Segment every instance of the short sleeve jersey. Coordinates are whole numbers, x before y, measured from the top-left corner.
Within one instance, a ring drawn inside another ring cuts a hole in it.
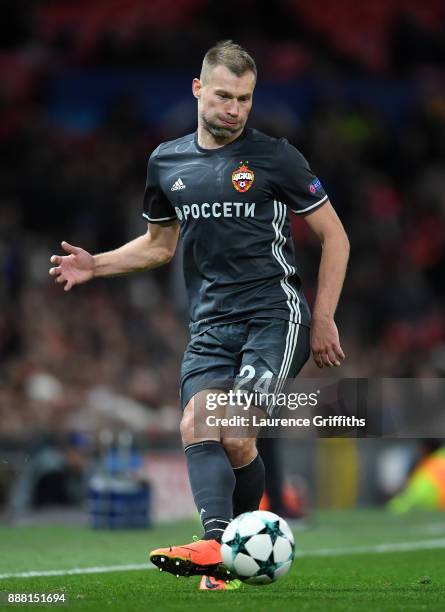
[[[314,175],[302,154],[285,139],[277,139],[252,129],[246,129],[235,141],[223,147],[209,150],[199,147],[196,133],[160,145],[151,156],[148,163],[143,216],[150,223],[164,223],[177,219],[180,225],[180,235],[183,247],[183,264],[190,311],[190,325],[192,333],[198,333],[212,325],[258,317],[275,317],[310,326],[310,312],[301,288],[290,230],[289,210],[300,215],[309,214],[325,203],[328,198],[319,179]]]

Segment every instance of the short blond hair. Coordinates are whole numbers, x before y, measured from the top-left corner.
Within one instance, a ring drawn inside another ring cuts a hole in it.
[[[251,71],[257,78],[257,68],[254,60],[249,53],[238,44],[230,40],[224,40],[217,43],[207,51],[204,57],[200,76],[200,80],[204,82],[211,69],[219,65],[223,65],[238,77],[243,76],[246,72]]]

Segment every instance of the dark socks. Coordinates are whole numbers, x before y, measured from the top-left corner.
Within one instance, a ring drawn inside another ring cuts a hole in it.
[[[265,469],[261,457],[258,453],[257,456],[247,465],[237,468],[233,468],[236,480],[235,489],[233,495],[233,516],[235,517],[242,513],[257,510],[263,494],[265,481]]]
[[[283,480],[283,471],[279,451],[279,443],[278,439],[265,437],[258,440],[258,447],[261,454],[267,467],[265,482],[265,488],[269,503],[270,510],[278,515],[282,515],[284,511],[282,500]]]
[[[232,497],[235,486],[235,475],[227,455],[221,443],[214,441],[205,441],[198,443],[191,444],[185,447],[185,453],[187,461],[190,484],[197,509],[200,514],[200,518],[205,530],[204,539],[215,539],[220,541],[223,531],[233,517]]]

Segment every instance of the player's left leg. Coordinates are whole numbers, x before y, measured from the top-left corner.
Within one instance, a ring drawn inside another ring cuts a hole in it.
[[[309,330],[294,323],[279,319],[253,319],[247,323],[247,332],[246,340],[241,350],[242,359],[238,377],[243,389],[250,387],[247,381],[250,376],[251,389],[257,382],[263,390],[269,380],[274,393],[283,388],[285,380],[296,376],[310,356]],[[236,480],[233,496],[233,513],[235,517],[245,512],[257,510],[263,494],[265,481],[265,471],[263,462],[257,450],[256,441],[259,430],[256,426],[248,426],[239,430],[230,427],[221,429],[221,441],[231,463]],[[203,576],[200,585],[200,590],[236,588],[240,586],[239,581],[234,580],[227,582]],[[261,410],[254,408],[249,411],[251,415],[264,416]]]
[[[243,389],[254,391],[255,384],[261,390],[275,394],[284,388],[286,380],[295,377],[300,371],[310,356],[310,340],[309,329],[294,322],[271,318],[269,319],[258,318],[249,321],[247,339],[242,350],[242,359],[238,377],[238,381]],[[259,432],[258,428],[250,427],[248,435],[228,436],[222,430],[222,443],[228,455],[234,471],[236,482],[233,497],[233,516],[258,509],[264,491],[265,479],[265,467],[256,446],[256,438]],[[257,415],[259,410],[253,409]]]
[[[233,494],[233,516],[235,517],[242,513],[257,510],[259,506],[264,490],[265,480],[265,469],[263,461],[256,447],[256,435],[258,432],[252,431],[251,437],[223,437],[222,443],[231,463],[235,479],[235,486]]]

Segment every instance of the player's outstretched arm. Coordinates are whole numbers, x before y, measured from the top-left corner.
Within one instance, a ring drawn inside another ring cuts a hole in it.
[[[322,246],[322,253],[319,270],[317,293],[312,318],[311,341],[311,348],[314,360],[319,368],[338,366],[346,358],[340,343],[338,330],[334,320],[334,316],[344,280],[349,256],[349,241],[343,226],[329,201],[311,214],[305,216],[305,221],[320,239]]]
[[[179,227],[177,221],[164,224],[148,224],[147,232],[135,239],[112,251],[94,255],[79,247],[71,245],[64,241],[61,246],[68,254],[63,256],[53,255],[49,261],[57,266],[50,268],[49,273],[54,278],[56,283],[64,285],[64,291],[69,291],[74,285],[84,283],[94,278],[121,275],[155,268],[169,262],[175,253],[178,239]]]

